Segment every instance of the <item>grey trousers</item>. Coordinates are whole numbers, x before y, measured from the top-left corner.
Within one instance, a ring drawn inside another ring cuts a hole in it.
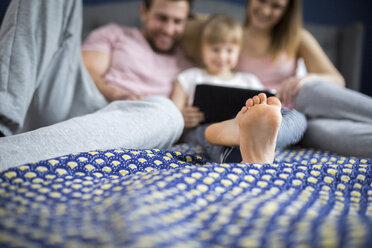
[[[12,0],[0,31],[0,131],[9,137],[0,138],[0,169],[71,153],[98,149],[119,148],[167,148],[180,138],[183,127],[183,120],[181,114],[170,100],[160,97],[154,97],[139,101],[119,101],[108,104],[96,87],[83,65],[80,51],[82,4],[77,0]],[[21,129],[30,131],[17,134]]]
[[[77,152],[81,152],[99,149],[130,148],[169,148],[172,144],[178,140],[182,133],[183,127],[183,120],[182,115],[172,102],[168,99],[161,97],[152,97],[139,101],[116,101],[96,112],[67,120],[56,124],[19,134],[6,137],[0,138],[0,170],[26,163],[32,162]]]
[[[300,141],[304,134],[306,129],[307,125],[306,117],[301,113],[293,109],[294,110],[284,109],[284,107],[281,111],[282,115],[282,122],[279,130],[276,144],[276,148],[282,148],[287,146],[296,144]],[[240,151],[240,147],[232,147],[218,146],[210,144],[206,139],[204,133],[209,124],[204,124],[192,129],[187,130],[182,138],[182,142],[191,143],[199,145],[202,147],[208,158],[214,162],[220,163],[225,162],[230,153],[234,150]],[[229,157],[227,162],[241,162],[240,152],[234,152],[234,157]]]
[[[93,112],[108,104],[97,89],[83,65],[81,55],[81,47],[82,7],[81,1],[63,0],[50,1],[42,0],[15,0],[10,3],[0,31],[0,129],[6,136],[59,122],[77,116]]]
[[[355,156],[359,157],[372,158],[372,98],[352,90],[340,87],[332,83],[324,82],[311,82],[302,87],[295,99],[295,108],[305,114],[308,119],[308,126],[301,144],[308,147],[319,148],[347,156]]]

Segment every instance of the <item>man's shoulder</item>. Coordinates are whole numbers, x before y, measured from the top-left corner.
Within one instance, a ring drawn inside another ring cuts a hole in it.
[[[126,26],[121,24],[115,23],[109,23],[105,25],[98,28],[97,30],[101,30],[103,32],[107,32],[112,34],[113,35],[121,34],[126,35],[136,35],[141,32],[140,31],[138,28],[134,27]]]

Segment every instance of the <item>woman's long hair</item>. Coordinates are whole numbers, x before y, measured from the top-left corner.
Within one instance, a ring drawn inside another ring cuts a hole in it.
[[[288,4],[285,11],[280,21],[275,25],[271,31],[271,43],[269,51],[273,56],[275,60],[281,53],[285,52],[289,58],[295,57],[300,41],[301,37],[301,33],[303,25],[302,14],[302,0],[288,0]],[[249,26],[250,22],[250,16],[247,10],[246,17],[244,24],[245,27]],[[249,0],[247,2],[247,8],[248,10]]]

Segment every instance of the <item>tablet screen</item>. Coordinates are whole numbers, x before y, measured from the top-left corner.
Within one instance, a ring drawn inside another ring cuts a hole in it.
[[[199,84],[196,86],[193,105],[199,108],[201,112],[203,112],[205,116],[205,119],[204,123],[209,123],[218,122],[234,118],[244,105],[247,99],[252,97],[262,92],[263,92],[269,97],[275,95],[271,92],[266,90],[259,90],[247,89],[232,87],[219,86],[207,84]]]

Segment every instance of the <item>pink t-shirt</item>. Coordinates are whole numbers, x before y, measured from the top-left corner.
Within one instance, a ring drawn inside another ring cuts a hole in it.
[[[266,89],[273,89],[277,90],[283,80],[296,75],[297,64],[297,60],[295,58],[289,59],[287,58],[286,54],[283,54],[274,62],[271,56],[259,57],[248,57],[241,53],[237,66],[237,70],[242,72],[251,73],[257,76],[262,83]]]
[[[137,94],[159,95],[169,97],[175,81],[178,74],[185,69],[191,67],[191,63],[185,58],[181,50],[177,48],[173,55],[156,53],[152,49],[144,37],[139,29],[111,24],[109,24],[93,31],[84,42],[82,49],[86,51],[100,51],[109,54],[111,58],[111,64],[104,78],[107,83],[132,93]]]

